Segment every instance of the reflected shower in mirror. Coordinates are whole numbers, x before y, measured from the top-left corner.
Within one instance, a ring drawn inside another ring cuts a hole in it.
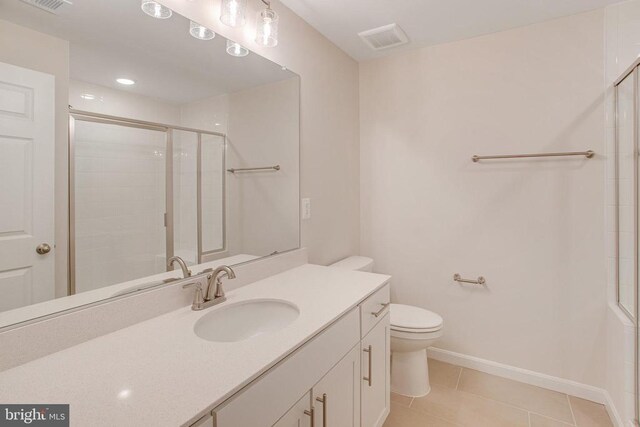
[[[175,13],[168,19],[155,19],[142,12],[139,2],[127,0],[65,4],[53,14],[18,0],[0,0],[0,128],[0,233],[0,327],[168,283],[182,275],[166,266],[168,258],[179,255],[194,273],[222,264],[237,264],[299,247],[299,76],[253,52],[240,58],[227,53],[227,39],[208,31],[202,39],[191,35],[191,21]]]

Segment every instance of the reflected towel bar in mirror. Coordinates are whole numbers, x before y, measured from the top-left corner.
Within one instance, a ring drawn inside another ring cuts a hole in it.
[[[528,154],[502,155],[482,156],[475,155],[471,158],[473,162],[477,162],[481,160],[496,159],[503,159],[526,158],[551,157],[581,156],[584,156],[589,159],[595,155],[595,151],[590,150],[582,152],[562,152],[550,153]]]
[[[235,168],[227,169],[227,172],[233,173],[242,172],[263,171],[278,171],[281,169],[280,165],[277,165],[273,166],[262,167],[248,168]]]
[[[475,280],[469,279],[463,279],[460,274],[455,273],[453,277],[454,281],[456,281],[460,283],[467,283],[480,285],[484,285],[486,284],[486,280],[484,277],[480,276]]]

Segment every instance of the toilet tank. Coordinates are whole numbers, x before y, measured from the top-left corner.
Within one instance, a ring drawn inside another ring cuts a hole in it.
[[[334,267],[351,270],[367,272],[373,272],[373,259],[367,257],[357,256],[351,256],[335,263],[330,265],[330,267]]]

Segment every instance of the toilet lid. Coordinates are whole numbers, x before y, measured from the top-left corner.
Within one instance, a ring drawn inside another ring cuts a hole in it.
[[[418,307],[400,304],[390,304],[390,317],[391,329],[400,331],[403,330],[410,332],[420,332],[437,330],[441,328],[443,324],[443,318],[437,314],[422,308]]]

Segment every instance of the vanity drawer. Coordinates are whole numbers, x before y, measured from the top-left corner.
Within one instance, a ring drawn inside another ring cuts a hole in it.
[[[359,319],[358,310],[354,308],[310,341],[305,344],[270,370],[227,401],[213,410],[214,427],[238,427],[242,426],[261,427],[272,426],[337,363],[360,341],[358,323]]]
[[[361,338],[368,334],[369,331],[389,312],[390,296],[390,284],[388,283],[377,291],[363,302],[360,306],[361,326]]]

